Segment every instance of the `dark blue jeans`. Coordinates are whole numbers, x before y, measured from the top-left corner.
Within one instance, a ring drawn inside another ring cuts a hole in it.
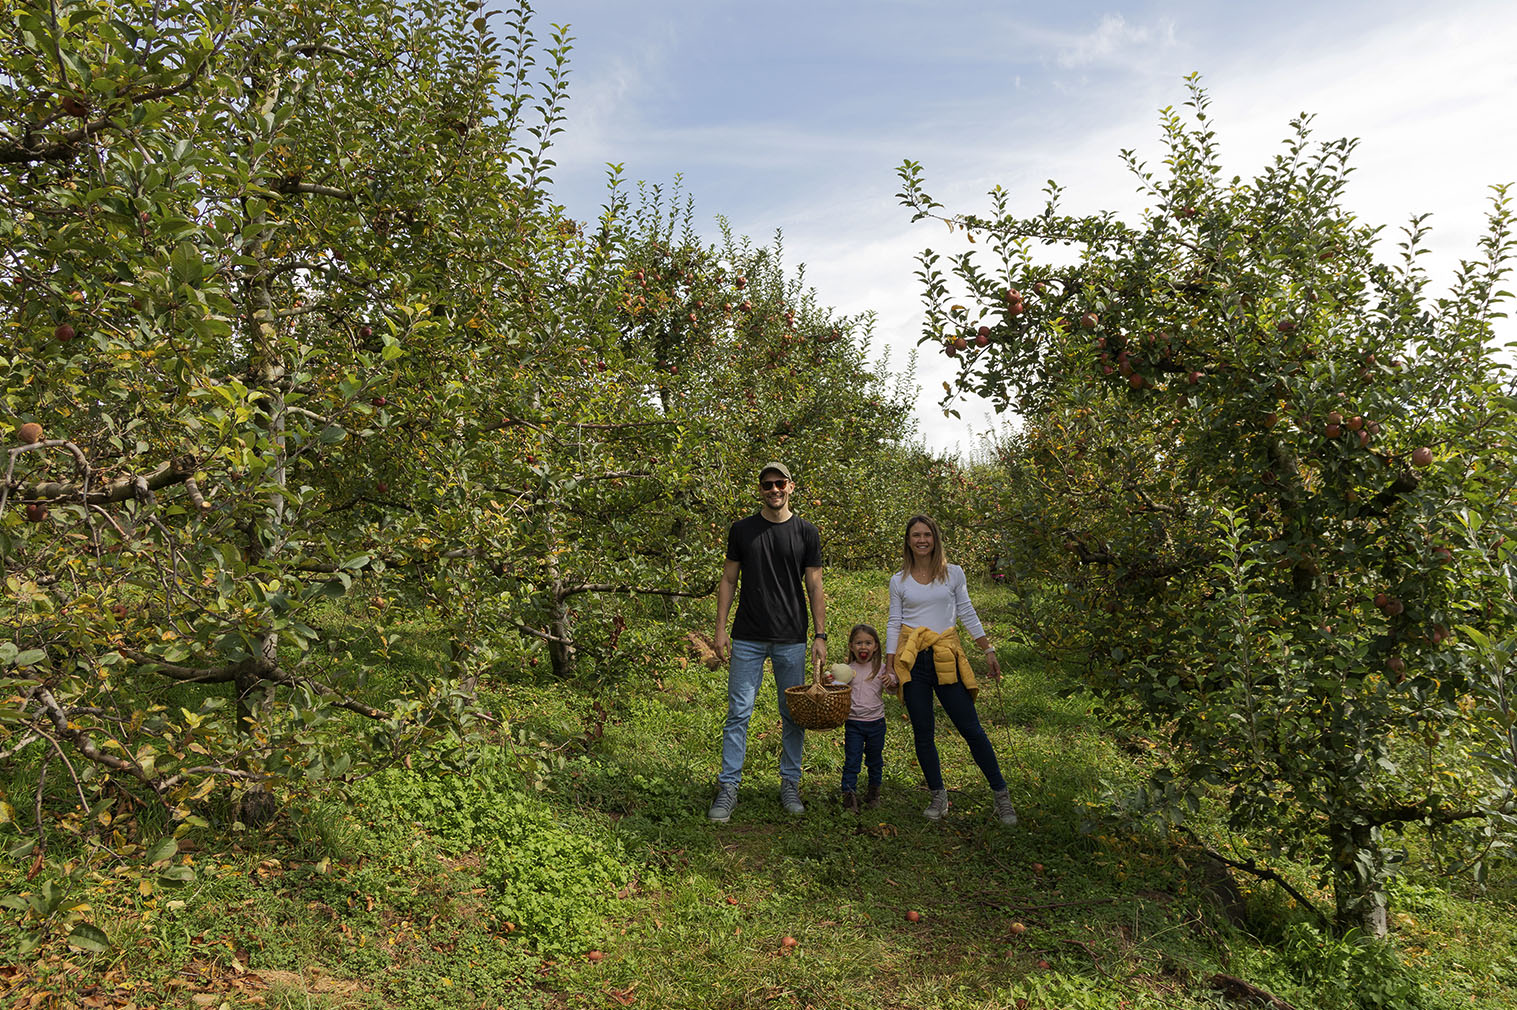
[[[882,718],[863,722],[848,718],[845,724],[844,747],[844,762],[841,785],[842,792],[855,792],[862,759],[868,770],[868,783],[877,786],[882,782],[883,762],[883,749],[886,733],[886,719]]]
[[[998,791],[1006,787],[993,747],[978,718],[973,700],[963,683],[939,684],[930,649],[919,653],[912,669],[911,680],[903,685],[902,698],[911,721],[916,755],[929,788],[934,790],[943,788],[940,761],[935,741],[934,693],[958,732],[964,739],[974,760],[985,776],[992,790]]]

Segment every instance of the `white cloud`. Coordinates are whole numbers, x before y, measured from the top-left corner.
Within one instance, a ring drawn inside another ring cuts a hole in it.
[[[1071,69],[1097,65],[1128,65],[1140,61],[1151,61],[1156,48],[1161,49],[1175,45],[1174,26],[1167,22],[1155,27],[1130,24],[1122,15],[1109,13],[1102,16],[1097,26],[1086,34],[1066,39],[1058,48],[1055,63],[1062,68]]]

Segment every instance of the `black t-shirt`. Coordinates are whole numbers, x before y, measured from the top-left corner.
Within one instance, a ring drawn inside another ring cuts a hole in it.
[[[734,523],[729,530],[726,559],[741,564],[739,598],[731,635],[732,639],[780,643],[805,642],[808,626],[803,577],[806,569],[822,566],[820,536],[816,526],[794,514],[783,523],[772,523],[759,513]]]

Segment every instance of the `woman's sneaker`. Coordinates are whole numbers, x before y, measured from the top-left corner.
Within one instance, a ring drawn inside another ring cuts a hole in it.
[[[724,824],[728,822],[738,799],[738,787],[734,784],[720,784],[715,798],[708,811],[708,819],[715,823]]]
[[[946,788],[931,790],[931,801],[923,812],[924,816],[930,820],[937,821],[942,819],[949,808],[949,802]]]
[[[1009,793],[1009,788],[993,792],[994,811],[996,816],[1003,825],[1013,826],[1018,823],[1018,818]]]

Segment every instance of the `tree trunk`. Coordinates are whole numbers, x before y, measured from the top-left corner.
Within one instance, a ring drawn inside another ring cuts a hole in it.
[[[259,261],[259,271],[248,283],[245,321],[251,350],[250,369],[254,384],[264,394],[263,409],[273,458],[267,472],[275,487],[268,496],[269,513],[267,543],[261,541],[255,520],[251,531],[251,549],[261,561],[280,554],[286,537],[284,488],[287,482],[286,407],[283,385],[287,370],[278,345],[278,333],[268,275],[268,267],[262,247],[262,229],[249,227],[250,238],[243,252]],[[279,633],[269,630],[258,637],[259,652],[249,672],[239,673],[236,682],[239,729],[250,738],[262,714],[274,701],[275,683],[259,675],[278,668]],[[250,781],[239,804],[239,819],[250,827],[268,821],[276,811],[277,803],[262,782]],[[278,99],[281,85],[276,81],[270,84],[264,106],[271,109]],[[258,212],[247,224],[261,226],[267,220],[267,211]],[[272,612],[263,615],[269,625],[274,624]]]
[[[1334,824],[1330,833],[1333,849],[1334,871],[1333,881],[1336,906],[1336,924],[1342,932],[1355,927],[1368,937],[1384,939],[1388,930],[1386,884],[1391,873],[1380,842],[1380,829],[1360,824]]]

